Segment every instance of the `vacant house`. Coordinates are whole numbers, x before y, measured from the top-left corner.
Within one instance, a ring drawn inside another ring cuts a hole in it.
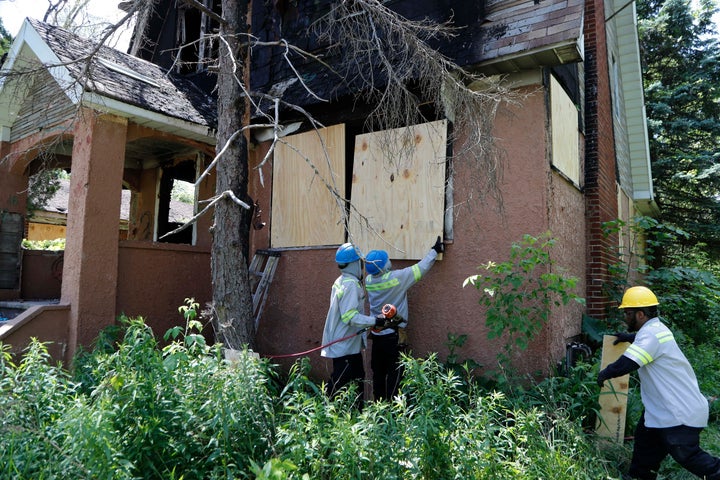
[[[511,243],[548,232],[558,241],[552,250],[553,270],[579,278],[577,291],[588,303],[553,307],[548,323],[526,351],[517,353],[516,366],[525,372],[545,371],[565,356],[567,343],[579,337],[583,313],[603,319],[611,302],[604,289],[623,236],[602,234],[601,222],[655,212],[648,155],[634,3],[569,0],[477,2],[397,0],[383,3],[404,16],[454,22],[458,34],[432,46],[467,70],[490,76],[501,75],[517,101],[501,104],[490,127],[501,162],[494,196],[478,197],[478,187],[490,177],[472,154],[463,150],[461,139],[472,135],[468,124],[429,107],[425,120],[399,130],[399,135],[369,127],[366,120],[374,104],[356,100],[354,77],[342,78],[312,60],[297,61],[299,79],[283,59],[282,46],[252,50],[252,85],[267,91],[282,87],[282,101],[302,107],[325,127],[316,131],[298,110],[284,109],[280,117],[286,134],[268,158],[271,139],[256,131],[252,136],[250,194],[262,207],[266,228],[252,230],[253,249],[275,249],[281,255],[257,329],[258,350],[264,355],[284,355],[319,347],[332,282],[339,273],[333,259],[336,247],[350,238],[363,250],[387,249],[395,267],[407,266],[423,256],[440,234],[447,249],[428,276],[410,291],[409,341],[415,355],[448,351],[448,335],[468,335],[459,355],[492,367],[502,342],[488,339],[477,289],[461,286],[482,264],[507,260]],[[219,51],[207,36],[217,25],[218,4],[199,10],[167,0],[157,0],[155,13],[138,24],[134,51],[142,60],[103,49],[93,65],[107,82],[88,83],[88,94],[75,101],[73,96],[49,118],[28,111],[48,88],[62,89],[64,76],[49,68],[40,82],[11,97],[7,80],[0,92],[1,105],[11,104],[14,110],[2,113],[3,155],[11,159],[1,192],[21,192],[38,150],[52,131],[37,124],[39,118],[53,121],[56,161],[72,163],[71,193],[84,208],[76,220],[68,219],[68,240],[60,306],[68,326],[62,339],[72,352],[122,311],[160,318],[137,309],[146,305],[134,298],[164,289],[164,285],[134,285],[144,265],[125,255],[137,250],[158,255],[185,253],[199,262],[191,267],[203,275],[175,279],[171,288],[190,296],[201,286],[208,292],[207,254],[209,218],[194,226],[192,242],[173,248],[161,242],[161,209],[151,207],[166,175],[194,179],[213,151],[211,97],[196,94],[209,83],[207,63]],[[325,51],[305,29],[328,11],[333,1],[252,2],[252,29],[256,37],[268,43],[284,38],[311,53]],[[66,34],[38,22],[28,22],[13,46],[7,69],[20,68],[19,58],[35,58],[48,65],[50,54],[62,61],[55,38]],[[93,225],[111,213],[116,220],[120,186],[128,184],[133,192],[128,241],[112,238],[109,222],[96,234]],[[0,209],[19,216],[24,212],[21,194],[0,199]],[[186,102],[187,109],[157,101],[168,88]],[[328,367],[316,352],[309,356],[317,374],[325,377]],[[82,286],[99,283],[103,275],[114,282],[96,295]],[[112,157],[93,149],[95,135],[113,147]],[[86,256],[89,248],[107,260],[101,272]],[[151,271],[152,281],[165,276],[171,262]],[[168,311],[182,302],[163,296]],[[19,340],[30,322],[12,329]],[[210,184],[199,192],[200,199],[213,195]],[[92,206],[107,194],[102,214]],[[82,68],[65,67],[68,75],[82,75]],[[78,49],[92,44],[73,37]],[[181,43],[196,46],[175,51]]]

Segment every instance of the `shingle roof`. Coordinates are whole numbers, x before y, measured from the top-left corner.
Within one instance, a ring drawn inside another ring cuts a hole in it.
[[[149,62],[111,48],[103,46],[62,29],[33,19],[28,19],[30,24],[76,80],[81,81],[85,77],[84,72],[88,72],[85,90],[144,109],[214,129],[217,122],[216,103],[214,97],[203,92],[190,80],[170,73]]]

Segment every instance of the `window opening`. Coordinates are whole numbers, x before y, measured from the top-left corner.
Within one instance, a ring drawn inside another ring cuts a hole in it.
[[[217,56],[217,45],[212,36],[218,32],[218,22],[207,13],[195,7],[184,6],[179,9],[179,13],[176,34],[176,42],[178,47],[177,72],[184,74],[206,71],[209,65]],[[202,0],[202,4],[208,12],[213,12],[219,15],[221,8],[220,0]]]
[[[157,241],[166,243],[187,244],[193,244],[195,224],[181,231],[163,238],[164,235],[178,228],[192,218],[195,200],[193,183],[195,176],[195,166],[193,161],[186,161],[175,166],[162,168],[158,192]]]

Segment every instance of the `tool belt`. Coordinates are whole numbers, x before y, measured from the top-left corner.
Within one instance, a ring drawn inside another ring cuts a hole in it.
[[[370,339],[386,337],[391,337],[391,334],[379,335],[374,335],[374,334],[388,329],[388,328],[393,330],[397,333],[398,337],[398,345],[402,347],[407,346],[407,337],[406,328],[399,327],[395,327],[379,328],[375,327],[371,329],[371,335],[369,335]]]

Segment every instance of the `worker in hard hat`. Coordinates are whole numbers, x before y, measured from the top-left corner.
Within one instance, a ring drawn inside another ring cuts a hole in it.
[[[373,395],[376,400],[393,398],[397,392],[402,374],[400,362],[400,348],[406,343],[405,330],[409,316],[407,294],[408,289],[421,280],[434,264],[438,254],[444,251],[444,246],[439,235],[436,241],[425,257],[415,264],[406,268],[393,270],[388,253],[383,250],[371,250],[365,258],[367,275],[365,281],[371,316],[381,315],[383,305],[392,304],[397,308],[397,317],[404,320],[396,326],[389,326],[385,328],[373,328],[368,335],[372,341],[371,367],[373,374]]]
[[[711,455],[699,447],[700,432],[707,426],[709,410],[708,401],[700,391],[694,371],[679,347],[671,331],[658,317],[658,299],[650,289],[636,285],[625,292],[620,306],[630,333],[618,333],[615,343],[632,342],[624,354],[616,361],[598,373],[598,383],[601,387],[605,380],[621,376],[637,370],[640,381],[641,394],[644,410],[635,430],[633,454],[628,476],[623,478],[655,479],[662,461],[668,454],[684,468],[701,478],[712,480],[720,480],[720,459]]]
[[[323,332],[322,344],[327,346],[321,349],[321,356],[332,359],[333,367],[330,381],[326,392],[331,396],[341,388],[352,382],[358,385],[359,397],[362,397],[365,374],[361,352],[365,342],[364,330],[370,327],[384,324],[381,319],[363,314],[365,299],[365,294],[360,281],[363,275],[363,261],[357,248],[351,243],[345,243],[338,248],[335,255],[335,260],[342,273],[335,281],[332,287],[329,307]]]

